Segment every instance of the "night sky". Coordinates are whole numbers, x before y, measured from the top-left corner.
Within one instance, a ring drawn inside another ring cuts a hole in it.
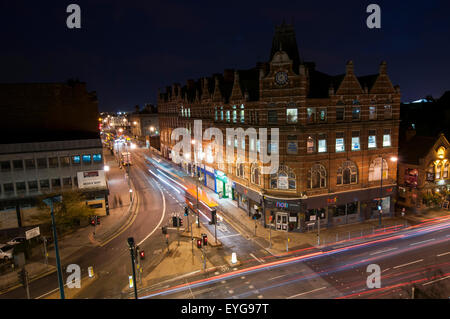
[[[400,85],[403,101],[410,101],[430,94],[437,98],[450,88],[450,1],[279,1],[167,1],[101,0],[5,1],[0,3],[0,33],[1,37],[0,82],[64,82],[70,78],[77,78],[87,83],[89,91],[97,91],[100,111],[132,110],[135,104],[156,103],[157,90],[176,82],[183,84],[188,80],[223,72],[227,68],[247,69],[255,66],[256,61],[268,61],[275,26],[285,19],[287,23],[294,23],[301,58],[306,61],[315,61],[318,70],[333,75],[345,73],[345,62],[353,60],[357,76],[378,73],[380,61],[387,60],[388,73],[394,85]],[[81,6],[82,29],[68,29],[66,25],[66,8],[71,2]],[[382,13],[381,29],[368,29],[366,7],[371,3],[380,4]]]

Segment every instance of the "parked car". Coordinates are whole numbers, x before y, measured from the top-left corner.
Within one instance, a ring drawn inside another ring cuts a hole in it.
[[[5,244],[12,245],[12,246],[15,245],[20,244],[25,242],[26,240],[26,238],[24,237],[16,237],[12,239]]]
[[[6,262],[11,259],[13,258],[13,253],[14,247],[10,245],[7,245],[3,244],[1,245],[0,246],[0,260],[2,260]]]

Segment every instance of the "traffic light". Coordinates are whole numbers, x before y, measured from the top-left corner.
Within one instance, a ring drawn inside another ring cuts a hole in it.
[[[91,226],[95,226],[96,224],[95,216],[91,216],[90,219],[90,224]]]
[[[145,254],[143,250],[142,251],[141,250],[139,254],[140,258],[140,259],[144,259],[145,258]]]
[[[201,239],[197,239],[197,248],[201,248],[202,246],[202,240]]]
[[[167,227],[165,226],[162,227],[162,232],[163,234],[167,234]]]
[[[206,234],[202,234],[203,245],[206,246],[207,246],[208,242],[207,235]]]
[[[213,224],[213,225],[217,223],[217,217],[216,210],[212,210],[211,213],[211,224]]]
[[[183,221],[181,217],[178,217],[178,226],[181,227],[183,226]]]
[[[135,242],[133,237],[129,237],[127,240],[128,244],[130,248],[130,249],[134,249],[135,243]]]
[[[172,219],[173,227],[178,227],[178,218],[177,216],[173,216]]]
[[[100,217],[98,216],[96,216],[96,224],[99,225],[100,225]]]
[[[184,209],[184,216],[188,216],[189,214],[189,210],[187,206],[185,206]]]

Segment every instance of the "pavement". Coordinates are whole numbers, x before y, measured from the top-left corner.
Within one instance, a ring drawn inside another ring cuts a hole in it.
[[[122,233],[131,224],[135,217],[137,204],[139,200],[133,191],[133,201],[130,203],[130,194],[126,177],[125,171],[119,167],[118,162],[108,149],[104,149],[103,153],[106,165],[110,166],[110,170],[106,173],[108,185],[110,193],[109,198],[109,215],[100,217],[100,225],[93,227],[90,225],[79,229],[58,239],[58,246],[62,263],[71,258],[87,247],[102,246]],[[56,271],[56,259],[54,247],[51,245],[47,247],[48,255],[48,267],[43,263],[44,256],[32,259],[33,262],[26,265],[27,269],[30,268],[30,277],[40,278]],[[8,273],[0,275],[0,294],[10,291],[19,287],[18,277],[16,273]],[[40,262],[34,262],[37,258]]]

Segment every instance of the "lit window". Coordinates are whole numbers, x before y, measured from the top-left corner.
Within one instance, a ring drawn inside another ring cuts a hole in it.
[[[91,162],[91,155],[83,155],[82,158],[83,164],[90,164]]]
[[[294,124],[292,123],[297,123],[298,119],[298,112],[297,108],[290,108],[292,109],[287,109],[286,112],[287,119],[287,123]]]
[[[357,131],[353,132],[352,133],[352,145],[351,147],[352,151],[359,151],[360,149],[360,141],[359,132]]]
[[[336,152],[341,152],[345,151],[344,133],[336,133]]]
[[[233,123],[236,123],[237,121],[237,115],[236,106],[233,106]]]
[[[254,151],[254,140],[252,137],[249,142],[250,144],[250,151]]]
[[[352,107],[352,120],[359,120],[360,118],[360,107]]]
[[[234,147],[237,148],[238,146],[238,141],[237,137],[235,137],[234,142]]]
[[[243,123],[245,122],[245,115],[244,106],[242,103],[241,107],[240,116],[240,122]]]
[[[325,122],[327,119],[327,110],[325,108],[321,108],[321,110],[320,108],[318,113],[319,121],[321,122]]]
[[[223,107],[221,107],[221,121],[225,120],[224,119],[224,116]]]
[[[321,153],[327,152],[327,150],[326,139],[319,139],[318,142],[318,152]]]
[[[313,139],[310,135],[307,140],[307,153],[313,153],[315,151],[314,138]]]
[[[215,109],[215,121],[218,121],[218,111],[216,106]]]
[[[72,156],[72,164],[80,164],[81,162],[81,157],[78,155],[74,155],[76,156]]]
[[[93,157],[93,161],[96,163],[101,163],[102,161],[102,155],[100,154],[94,154]]]
[[[227,110],[226,113],[226,121],[229,122],[230,122],[231,118],[230,117],[230,110]]]
[[[307,123],[314,123],[315,121],[315,108],[307,108]]]
[[[376,106],[370,106],[369,109],[369,120],[375,120],[377,119]]]
[[[385,130],[383,137],[383,147],[390,147],[391,145],[391,137],[390,130]]]
[[[368,143],[368,148],[375,148],[377,147],[376,142],[376,131],[374,130],[369,130]]]
[[[384,108],[384,115],[385,119],[391,119],[392,117],[392,109],[391,105],[385,105]]]

